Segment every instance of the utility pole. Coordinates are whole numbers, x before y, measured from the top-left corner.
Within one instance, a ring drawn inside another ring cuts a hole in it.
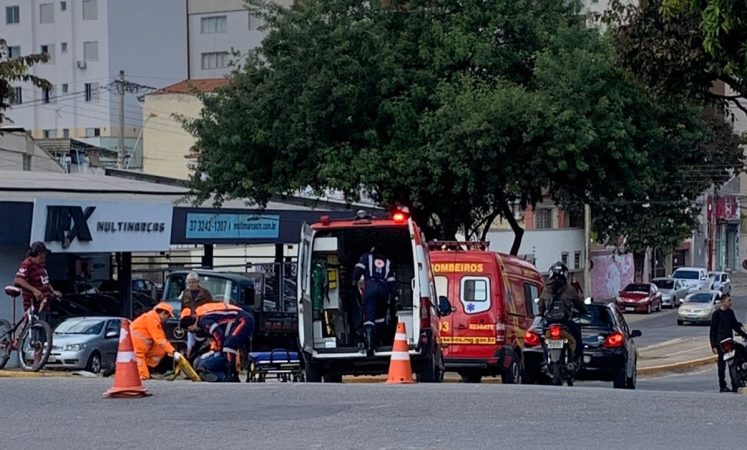
[[[585,247],[584,254],[585,258],[584,265],[584,292],[586,297],[591,297],[591,289],[592,285],[591,280],[591,267],[590,269],[591,259],[590,251],[591,245],[591,211],[590,206],[587,202],[584,207],[584,235]]]
[[[124,135],[125,119],[124,115],[125,95],[125,75],[124,70],[119,70],[119,80],[117,80],[117,92],[119,96],[119,128],[118,151],[118,158],[117,165],[118,169],[125,169],[125,144]]]

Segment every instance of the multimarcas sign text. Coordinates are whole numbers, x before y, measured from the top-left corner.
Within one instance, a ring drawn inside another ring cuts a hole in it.
[[[165,232],[165,222],[131,222],[121,221],[119,222],[110,221],[106,222],[96,222],[96,232],[109,232],[113,233],[120,232],[136,232],[157,233]]]

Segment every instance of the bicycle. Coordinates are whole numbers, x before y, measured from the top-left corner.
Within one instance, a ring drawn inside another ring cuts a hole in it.
[[[47,362],[52,349],[52,330],[49,324],[37,317],[33,303],[24,313],[23,318],[15,324],[16,310],[16,301],[23,291],[15,286],[5,286],[5,293],[13,299],[13,310],[12,323],[0,318],[0,369],[4,368],[10,358],[11,352],[18,351],[19,363],[23,371],[38,372]],[[39,307],[41,311],[44,307],[47,299],[44,299]]]

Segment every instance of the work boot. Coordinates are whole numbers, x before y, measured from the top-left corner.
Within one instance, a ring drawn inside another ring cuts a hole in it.
[[[366,350],[368,357],[373,356],[374,346],[374,330],[373,326],[366,326],[364,332],[364,338]]]

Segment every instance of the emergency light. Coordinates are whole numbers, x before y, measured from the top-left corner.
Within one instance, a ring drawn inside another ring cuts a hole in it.
[[[409,212],[408,208],[404,207],[399,207],[393,212],[392,217],[393,220],[398,223],[402,223],[406,221],[407,220],[409,216]]]

